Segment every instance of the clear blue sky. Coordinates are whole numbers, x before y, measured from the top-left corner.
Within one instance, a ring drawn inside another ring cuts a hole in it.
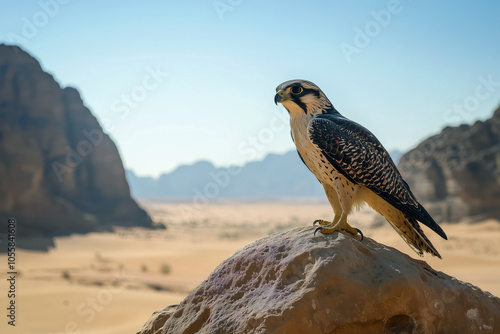
[[[43,0],[39,1],[3,1],[0,16],[0,42],[11,44],[14,40],[39,60],[45,70],[53,74],[62,86],[73,86],[79,89],[85,103],[105,126],[118,146],[126,167],[142,175],[154,175],[203,158],[221,166],[258,159],[271,152],[282,153],[294,148],[290,137],[286,111],[273,103],[276,86],[287,79],[301,78],[311,80],[320,86],[340,112],[370,129],[388,149],[407,150],[445,126],[487,118],[500,101],[500,1],[246,1],[72,1]]]

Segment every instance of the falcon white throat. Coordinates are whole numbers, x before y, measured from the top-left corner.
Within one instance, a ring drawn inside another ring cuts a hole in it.
[[[423,257],[424,252],[442,258],[424,233],[418,222],[422,223],[447,240],[446,234],[417,200],[402,177],[387,151],[373,134],[365,128],[341,115],[317,85],[307,80],[289,80],[276,87],[275,103],[282,103],[290,115],[291,135],[300,158],[323,186],[327,197],[334,212],[333,221],[315,220],[320,226],[317,230],[326,235],[342,229],[354,235],[362,232],[347,223],[347,218],[353,209],[366,203],[383,216],[413,250]]]

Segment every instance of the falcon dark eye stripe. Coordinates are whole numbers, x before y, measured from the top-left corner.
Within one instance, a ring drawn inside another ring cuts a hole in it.
[[[304,89],[302,94],[301,95],[313,94],[316,98],[320,98],[320,92],[318,90],[312,89]]]
[[[299,86],[292,86],[291,91],[293,94],[291,95],[291,99],[297,106],[303,110],[306,115],[308,112],[307,104],[303,102],[301,98],[310,94],[311,94],[317,98],[320,98],[320,93],[318,90],[312,89],[305,89]],[[293,89],[300,88],[300,93],[295,93]],[[330,112],[333,108],[334,111],[333,107],[331,108],[327,108]]]
[[[301,101],[300,97],[296,97],[291,100],[300,108],[304,111],[304,114],[307,114],[307,108],[306,104]]]

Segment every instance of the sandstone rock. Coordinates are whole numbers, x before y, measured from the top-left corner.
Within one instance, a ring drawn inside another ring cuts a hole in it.
[[[424,262],[415,260],[404,254],[367,238],[361,242],[346,233],[336,233],[326,237],[322,235],[313,236],[313,228],[299,228],[289,231],[270,235],[245,246],[220,264],[207,279],[191,292],[180,305],[163,309],[155,313],[140,333],[144,334],[175,333],[288,333],[365,333],[500,333],[500,299],[471,285],[434,270]]]
[[[50,236],[107,229],[111,226],[153,226],[152,222],[146,212],[140,208],[131,197],[121,160],[116,147],[89,110],[84,105],[77,91],[72,88],[61,88],[51,75],[43,71],[36,59],[17,47],[0,44],[0,222],[6,222],[9,217],[17,218],[18,236]]]
[[[476,221],[491,218],[500,219],[500,108],[494,112],[492,117],[484,122],[478,121],[473,125],[463,125],[456,127],[447,127],[439,134],[428,138],[403,156],[400,161],[398,167],[417,197],[421,201],[432,216],[438,221],[456,222],[465,218],[470,221]]]

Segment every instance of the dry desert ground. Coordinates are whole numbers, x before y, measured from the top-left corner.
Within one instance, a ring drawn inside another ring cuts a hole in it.
[[[205,204],[176,201],[141,201],[154,220],[166,224],[167,230],[119,229],[112,233],[96,233],[55,238],[55,247],[46,252],[18,250],[16,255],[19,274],[16,290],[17,317],[15,329],[6,323],[7,289],[6,270],[2,270],[0,301],[4,314],[0,326],[0,333],[70,333],[101,334],[136,333],[154,311],[170,304],[177,304],[195,287],[204,280],[219,263],[244,245],[268,234],[295,227],[309,225],[317,218],[332,218],[331,209],[326,202],[303,200],[266,202],[236,201],[221,201]],[[490,220],[473,224],[442,224],[450,240],[445,241],[427,228],[426,232],[443,257],[443,261],[429,256],[423,258],[434,268],[500,296],[500,222]],[[359,227],[365,235],[417,258],[413,252],[381,217],[368,209],[363,209],[349,217],[351,225]],[[4,252],[2,256],[6,268],[6,257]]]

